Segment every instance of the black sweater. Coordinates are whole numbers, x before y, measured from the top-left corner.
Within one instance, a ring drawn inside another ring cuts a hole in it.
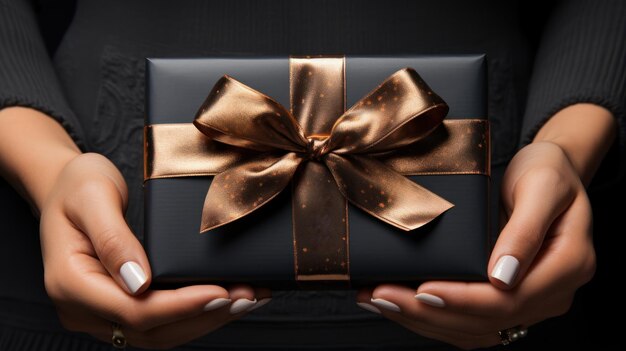
[[[591,102],[610,110],[620,124],[617,151],[607,162],[619,166],[618,179],[626,166],[626,2],[618,0],[596,1],[592,0],[568,1],[537,7],[527,3],[449,0],[432,2],[408,1],[174,1],[78,0],[74,17],[52,60],[45,46],[35,12],[28,1],[0,0],[0,107],[19,105],[39,109],[59,121],[82,149],[105,154],[120,168],[129,185],[130,203],[127,218],[134,231],[142,237],[141,167],[141,129],[143,125],[143,58],[152,56],[274,55],[335,53],[354,54],[435,54],[486,53],[488,58],[489,98],[489,117],[492,123],[493,165],[502,169],[519,147],[529,142],[546,120],[563,107],[580,102]],[[280,323],[287,321],[316,321],[329,330],[340,321],[380,322],[354,307],[353,296],[340,293],[285,293],[238,326],[247,330],[246,323]],[[31,301],[49,304],[42,292],[40,270],[34,269],[35,277],[21,286],[0,287],[0,299]],[[358,334],[365,340],[380,341],[396,334],[397,345],[419,345],[410,335],[395,331],[384,337],[361,327]],[[0,270],[0,280],[15,273]],[[26,230],[37,231],[35,224]],[[21,241],[10,245],[27,245]],[[11,219],[0,216],[0,221]]]

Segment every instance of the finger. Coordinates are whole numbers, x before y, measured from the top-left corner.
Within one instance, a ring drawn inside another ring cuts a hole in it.
[[[212,285],[199,285],[170,290],[148,290],[139,296],[130,296],[116,284],[102,265],[98,258],[86,254],[78,253],[68,258],[61,277],[57,277],[56,288],[51,289],[53,299],[61,302],[68,301],[94,313],[105,319],[127,325],[139,330],[144,330],[201,314],[206,310],[224,308],[231,303],[229,292],[220,286]],[[75,237],[82,237],[81,232],[68,226],[66,231],[59,233],[58,239],[73,242]]]
[[[109,280],[110,285],[103,292],[108,290],[109,300],[103,300],[104,295],[95,295],[94,291],[86,292],[92,296],[80,296],[81,300],[91,308],[95,308],[98,314],[107,320],[114,321],[140,331],[148,330],[155,327],[195,317],[209,311],[228,311],[229,307],[232,302],[227,290],[221,287],[213,285],[202,285],[190,286],[172,290],[148,290],[139,298],[133,298],[126,295]],[[94,283],[105,284],[101,279],[94,279]]]
[[[525,278],[515,290],[501,290],[485,283],[436,281],[426,282],[419,286],[416,297],[421,303],[456,312],[488,317],[493,319],[510,320],[512,315],[529,325],[550,317],[564,313],[570,306],[575,289],[590,279],[594,271],[594,253],[589,234],[591,223],[588,213],[588,203],[585,196],[578,196],[564,214],[555,221],[550,231],[550,238],[536,257]]]
[[[99,335],[110,336],[110,328],[112,322],[94,314],[89,309],[82,307],[72,306],[68,308],[64,306],[59,306],[58,313],[63,326],[70,331],[85,332],[94,335]],[[153,327],[149,324],[140,329],[134,329],[129,325],[124,325],[124,329],[129,330],[133,330],[136,334],[146,332],[150,329],[173,325],[186,320],[198,320],[198,317],[208,313],[214,314],[214,323],[223,320],[224,322],[236,319],[242,316],[243,314],[234,315],[230,313],[229,304],[232,298],[226,298],[222,295],[217,295],[218,297],[210,301],[202,307],[202,310],[196,306],[191,307],[191,312],[187,315],[181,315],[180,318],[172,318],[170,322],[162,320],[163,324]],[[260,301],[271,300],[271,290],[259,288],[254,290],[256,298]],[[232,290],[234,295],[240,297],[245,296],[247,287],[237,287]],[[205,326],[210,325],[205,322]]]
[[[488,318],[496,324],[502,322],[502,326],[509,323],[513,318],[526,324],[530,325],[545,319],[544,313],[549,312],[554,308],[558,308],[563,303],[571,300],[571,291],[556,291],[550,292],[548,296],[540,295],[535,302],[529,295],[540,291],[531,291],[522,283],[515,291],[506,291],[496,288],[488,283],[475,283],[440,281],[430,281],[422,284],[417,290],[416,298],[419,302],[436,309],[442,308],[452,312]],[[524,308],[523,303],[529,303],[533,302],[533,308]],[[550,291],[551,286],[545,286],[543,291]],[[536,310],[542,311],[537,315]],[[531,279],[530,272],[527,279]]]
[[[209,333],[232,321],[242,317],[246,311],[233,314],[229,308],[220,308],[206,312],[191,318],[183,319],[173,323],[158,326],[148,330],[139,330],[126,326],[121,327],[130,345],[146,348],[169,348],[186,343]],[[247,300],[256,298],[259,302],[270,299],[271,293],[270,289],[258,288],[252,289],[250,286],[241,284],[229,286],[231,297],[235,302],[243,299]],[[110,325],[106,323],[92,323],[93,326],[100,328],[90,333],[102,340],[110,341]],[[253,295],[249,294],[253,290]]]
[[[371,302],[373,298],[372,295],[375,287],[369,287],[367,288],[363,288],[358,291],[356,298],[358,306],[375,313],[382,314],[387,318],[402,324],[404,324],[412,329],[416,328],[433,333],[439,334],[450,331],[448,329],[436,327],[430,324],[425,323],[420,320],[413,319],[401,313],[395,313],[395,311],[391,313],[387,312],[385,308],[380,308],[376,306],[380,303],[380,297],[376,303]],[[389,300],[385,300],[390,302]]]
[[[246,312],[241,312],[236,314],[232,314],[229,308],[225,307],[172,323],[158,326],[147,330],[140,330],[136,329],[131,326],[121,325],[121,329],[125,336],[129,345],[142,348],[151,349],[169,349],[189,342],[212,332],[231,322],[244,316]],[[110,324],[105,322],[100,324],[100,329],[90,334],[101,340],[110,342],[111,334]]]
[[[230,314],[227,307],[223,309],[206,312],[200,315],[169,324],[158,326],[154,328],[146,330],[139,330],[127,325],[120,325],[120,328],[129,346],[150,349],[169,349],[189,342],[207,334],[238,318]],[[112,323],[100,318],[99,320],[91,323],[91,325],[95,330],[88,332],[94,337],[110,344],[112,335]]]
[[[256,305],[247,310],[249,311],[247,312],[252,312],[252,311],[260,308],[266,305],[272,301],[272,292],[270,289],[266,288],[258,287],[254,287],[254,291],[257,301]]]
[[[512,288],[524,275],[542,245],[546,232],[556,217],[564,211],[573,199],[575,193],[568,182],[563,182],[559,172],[550,168],[542,169],[535,169],[517,180],[511,199],[512,214],[501,232],[491,255],[489,264],[490,280],[494,286],[504,289]]]
[[[123,212],[124,201],[117,186],[112,182],[105,179],[93,179],[79,186],[77,190],[78,194],[69,201],[66,207],[68,217],[90,240],[97,256],[113,279],[129,293],[134,295],[139,294],[146,289],[150,282],[151,272],[147,257],[143,248],[126,223]]]
[[[116,297],[115,293],[106,304],[101,301],[86,301],[82,298],[80,307],[71,306],[68,313],[66,308],[61,307],[60,317],[65,328],[75,331],[85,332],[93,334],[102,330],[102,324],[95,321],[105,320],[109,328],[112,322],[117,322],[126,327],[138,331],[145,331],[156,327],[194,318],[203,314],[213,312],[229,316],[228,307],[230,300],[225,290],[216,286],[205,286],[197,285],[174,290],[154,291],[147,290],[139,302],[130,298],[117,288],[119,293]],[[84,303],[90,303],[90,306],[85,306]],[[111,280],[110,285],[115,285]],[[101,297],[96,295],[95,299]]]
[[[382,313],[380,309],[376,305],[371,302],[372,294],[375,287],[366,287],[358,290],[356,296],[356,302],[357,306],[362,308],[368,311],[378,314]]]
[[[257,289],[259,294],[249,285],[245,284],[234,284],[228,287],[229,293],[233,302],[229,310],[232,315],[238,315],[250,311],[269,302],[267,299],[271,297],[271,292],[267,289]],[[262,305],[258,305],[262,299],[263,301]]]
[[[462,348],[469,349],[479,347],[485,347],[494,345],[498,343],[497,331],[478,336],[469,334],[465,332],[455,331],[446,328],[438,327],[406,315],[402,313],[393,313],[383,312],[370,302],[374,288],[362,288],[357,293],[356,299],[358,304],[362,305],[371,306],[379,312],[376,313],[382,313],[389,319],[422,336],[448,343]],[[363,308],[370,310],[367,306]]]
[[[456,332],[467,333],[475,335],[480,335],[498,328],[487,318],[453,312],[439,308],[433,308],[417,301],[415,297],[415,289],[404,286],[389,284],[382,284],[375,288],[373,292],[371,302],[379,308],[384,316],[392,319],[394,314],[401,314],[416,322],[433,327]]]
[[[510,316],[515,314],[518,310],[518,303],[516,299],[516,295],[510,291],[501,290],[488,283],[444,281],[430,281],[420,285],[414,297],[422,304],[434,308],[445,309],[452,312],[484,317],[491,317]]]

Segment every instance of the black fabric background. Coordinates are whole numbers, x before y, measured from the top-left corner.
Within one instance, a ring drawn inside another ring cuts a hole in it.
[[[622,248],[621,238],[625,232],[622,217],[625,212],[624,200],[626,196],[625,182],[622,178],[619,183],[598,189],[590,194],[593,203],[595,244],[598,256],[598,267],[596,275],[592,282],[580,289],[571,311],[563,316],[546,321],[532,328],[533,336],[532,340],[511,345],[508,349],[525,349],[535,346],[548,346],[558,347],[574,335],[585,342],[575,345],[580,349],[597,348],[602,345],[615,345],[619,340],[621,326],[611,324],[601,316],[608,312],[623,316],[623,308],[622,297],[624,293],[621,281],[623,277]],[[27,293],[33,296],[21,296],[26,300],[40,301],[45,294],[42,281],[33,282],[31,277],[25,272],[41,278],[43,269],[38,250],[38,224],[34,219],[26,203],[2,180],[0,186],[0,229],[4,243],[0,248],[0,276],[8,277],[9,281],[2,282],[2,290],[10,292],[13,288],[23,294],[17,287],[26,285],[34,287]],[[53,52],[71,18],[72,1],[59,1],[45,0],[39,2],[40,24],[49,49]],[[546,13],[541,11],[529,11],[526,15],[531,17],[536,15],[539,22],[546,18]],[[533,31],[539,36],[541,25],[535,25]],[[28,236],[28,240],[11,240],[18,236]],[[0,324],[4,318],[8,315],[0,313]],[[9,318],[20,318],[17,314]]]

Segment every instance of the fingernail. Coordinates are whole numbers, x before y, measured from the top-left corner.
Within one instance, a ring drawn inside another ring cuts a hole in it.
[[[205,312],[208,311],[214,310],[222,307],[230,303],[233,300],[226,298],[216,298],[205,305],[203,309]]]
[[[425,293],[420,293],[414,296],[419,301],[428,305],[435,307],[441,308],[445,307],[446,304],[445,304],[444,300],[437,296],[431,294]]]
[[[371,312],[378,313],[376,314],[381,314],[381,312],[378,308],[373,305],[366,303],[361,302],[357,302],[357,305],[362,308]]]
[[[514,257],[509,255],[505,255],[500,258],[496,264],[491,274],[492,277],[499,280],[508,285],[511,285],[515,278],[518,272],[519,268],[519,261]]]
[[[373,298],[372,297],[371,302],[378,307],[388,310],[396,312],[401,312],[401,310],[399,306],[389,301],[379,298]]]
[[[232,304],[230,308],[230,313],[232,314],[236,314],[247,310],[256,304],[257,302],[256,298],[253,300],[243,298],[237,300],[233,303]]]
[[[249,307],[248,311],[252,311],[257,309],[263,306],[268,303],[273,299],[270,298],[264,298],[260,300],[254,305],[250,308]]]
[[[130,292],[134,295],[143,285],[148,280],[142,268],[135,262],[130,261],[123,264],[120,269],[120,274],[125,284]]]

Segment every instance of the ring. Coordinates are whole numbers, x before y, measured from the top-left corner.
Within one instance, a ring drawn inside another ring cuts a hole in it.
[[[502,330],[498,332],[502,345],[508,345],[513,342],[519,340],[519,339],[527,336],[528,330],[520,325],[518,326]]]
[[[115,348],[119,349],[123,349],[126,347],[127,343],[126,339],[121,329],[121,327],[119,323],[113,322],[112,325],[112,343]]]

